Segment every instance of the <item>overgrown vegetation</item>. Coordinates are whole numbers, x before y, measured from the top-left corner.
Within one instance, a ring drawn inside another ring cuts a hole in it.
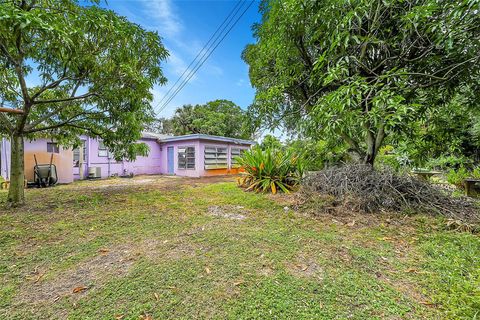
[[[159,133],[173,135],[200,134],[205,134],[245,139],[252,139],[257,128],[250,117],[247,116],[246,112],[233,102],[228,100],[215,100],[202,104],[192,105],[188,104],[176,109],[174,115],[170,118],[160,118],[153,122],[149,129]]]
[[[238,178],[238,184],[243,187],[248,191],[269,192],[276,194],[279,190],[288,193],[298,186],[303,176],[304,169],[304,165],[298,155],[289,150],[284,150],[273,148],[268,148],[263,150],[259,147],[255,147],[243,153],[243,155],[237,158],[238,162],[245,171],[246,176]]]
[[[374,164],[379,151],[386,143],[394,145],[401,155],[407,155],[416,163],[424,163],[439,153],[449,152],[454,156],[460,149],[471,155],[479,152],[474,137],[478,139],[479,63],[480,31],[479,0],[466,0],[374,1],[368,0],[308,1],[288,0],[283,1],[263,0],[260,6],[262,21],[253,27],[256,42],[246,47],[242,57],[249,64],[250,80],[256,91],[255,102],[249,110],[266,127],[275,128],[279,126],[307,138],[331,141],[341,138],[365,163]]]
[[[118,179],[80,182],[48,189],[28,189],[26,195],[29,201],[24,209],[0,210],[0,319],[145,319],[149,316],[154,319],[267,319],[278,318],[301,319],[474,319],[479,310],[480,262],[480,238],[471,234],[444,230],[444,219],[429,216],[367,215],[362,214],[309,216],[284,207],[293,207],[290,196],[272,196],[244,192],[231,181],[212,184],[203,179],[179,179],[160,177],[138,177],[127,181]],[[214,206],[226,212],[239,212],[246,218],[241,220],[211,214],[209,209]],[[0,205],[6,200],[7,192],[0,190]]]
[[[302,163],[306,171],[314,171],[319,170],[325,167],[337,164],[341,162],[344,163],[352,160],[351,156],[348,152],[348,147],[343,143],[341,139],[333,140],[320,140],[304,138],[288,139],[287,141],[283,142],[278,138],[272,135],[266,135],[258,146],[264,150],[271,149],[275,149],[296,154]]]
[[[437,189],[425,181],[418,180],[410,175],[397,173],[387,168],[374,170],[370,165],[345,165],[345,166],[329,168],[309,176],[303,183],[306,192],[311,191],[333,196],[335,201],[339,204],[348,206],[350,210],[377,213],[385,210],[391,212],[401,212],[422,213],[436,215],[442,215],[452,219],[480,223],[480,212],[478,206],[471,200],[461,197],[454,197],[446,192]]]
[[[448,182],[454,185],[458,188],[460,189],[464,189],[465,185],[465,180],[469,178],[472,179],[480,179],[480,167],[477,167],[472,170],[469,170],[464,167],[465,166],[461,166],[457,169],[450,169],[447,173],[446,177]]]

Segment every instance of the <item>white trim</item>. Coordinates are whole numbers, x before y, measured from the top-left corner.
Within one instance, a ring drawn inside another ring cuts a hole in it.
[[[252,145],[256,143],[253,141],[233,138],[217,136],[212,135],[200,134],[191,134],[189,135],[178,136],[160,139],[157,141],[162,142],[173,142],[178,141],[193,140],[197,139],[202,140],[206,140],[226,142],[243,145]]]

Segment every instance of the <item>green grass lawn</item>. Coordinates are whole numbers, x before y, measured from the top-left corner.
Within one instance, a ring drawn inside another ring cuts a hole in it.
[[[139,177],[132,180],[85,181],[66,186],[27,191],[27,206],[20,209],[0,209],[0,319],[192,319],[196,318],[235,319],[469,319],[480,318],[480,239],[476,235],[444,230],[441,219],[424,216],[365,215],[353,214],[338,216],[322,215],[315,217],[283,207],[288,205],[289,197],[245,193],[229,180],[202,180],[159,177]],[[6,200],[6,192],[0,190],[0,206]]]

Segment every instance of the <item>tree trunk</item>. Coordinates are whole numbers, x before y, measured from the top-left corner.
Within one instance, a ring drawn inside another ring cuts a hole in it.
[[[372,153],[374,154],[367,154],[364,159],[364,164],[367,164],[372,166],[374,165],[375,157],[376,159],[376,154]]]
[[[7,204],[10,206],[17,207],[23,205],[25,200],[24,197],[24,145],[23,136],[16,134],[12,134],[11,145],[11,163],[10,186],[7,200]]]
[[[367,148],[366,153],[364,159],[364,163],[373,166],[376,156],[378,150],[376,150],[375,145],[375,141],[373,133],[369,130],[367,130],[366,142]]]
[[[372,131],[367,130],[367,137],[366,141],[367,147],[367,151],[364,159],[364,163],[373,166],[377,155],[382,145],[386,135],[385,131],[385,127],[384,123],[381,123],[375,135]]]

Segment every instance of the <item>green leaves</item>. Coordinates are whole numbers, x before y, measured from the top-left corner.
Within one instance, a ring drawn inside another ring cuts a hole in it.
[[[290,150],[275,149],[269,148],[263,150],[259,147],[255,147],[245,152],[242,156],[237,158],[238,163],[240,164],[247,174],[245,177],[239,180],[239,184],[244,187],[249,191],[266,192],[272,192],[274,195],[279,190],[288,193],[298,185],[303,176],[304,170],[304,163],[298,156]]]
[[[278,1],[263,0],[261,7],[263,18],[262,23],[253,27],[257,42],[246,47],[242,57],[250,65],[250,80],[257,91],[255,102],[251,109],[263,126],[272,128],[281,125],[292,132],[309,137],[335,140],[339,135],[349,144],[352,150],[372,161],[385,138],[408,130],[408,126],[430,108],[440,108],[447,103],[463,85],[478,84],[480,57],[478,53],[480,46],[480,18],[478,14],[480,0],[465,1],[427,0],[412,2],[399,1],[343,0],[299,1],[292,0]],[[432,104],[432,95],[439,98]]]
[[[47,135],[69,145],[76,143],[79,134],[87,134],[91,136],[101,136],[105,143],[117,158],[133,159],[136,154],[146,154],[145,146],[132,146],[147,123],[151,122],[153,111],[150,104],[153,98],[151,90],[154,85],[166,83],[160,64],[169,56],[157,32],[150,32],[111,11],[98,6],[98,1],[92,1],[92,5],[84,6],[73,0],[39,0],[35,1],[7,1],[0,6],[0,88],[0,103],[7,105],[18,106],[25,110],[24,116],[11,116],[7,119],[18,132],[30,139]],[[26,77],[37,78],[38,86],[27,87]],[[3,125],[0,133],[11,134]]]
[[[241,108],[231,101],[225,100],[214,100],[202,105],[186,105],[176,110],[174,116],[169,120],[162,120],[168,130],[159,130],[164,133],[180,135],[189,134],[197,134],[197,133],[247,139],[251,139],[256,127],[254,123],[250,123],[246,113]]]

